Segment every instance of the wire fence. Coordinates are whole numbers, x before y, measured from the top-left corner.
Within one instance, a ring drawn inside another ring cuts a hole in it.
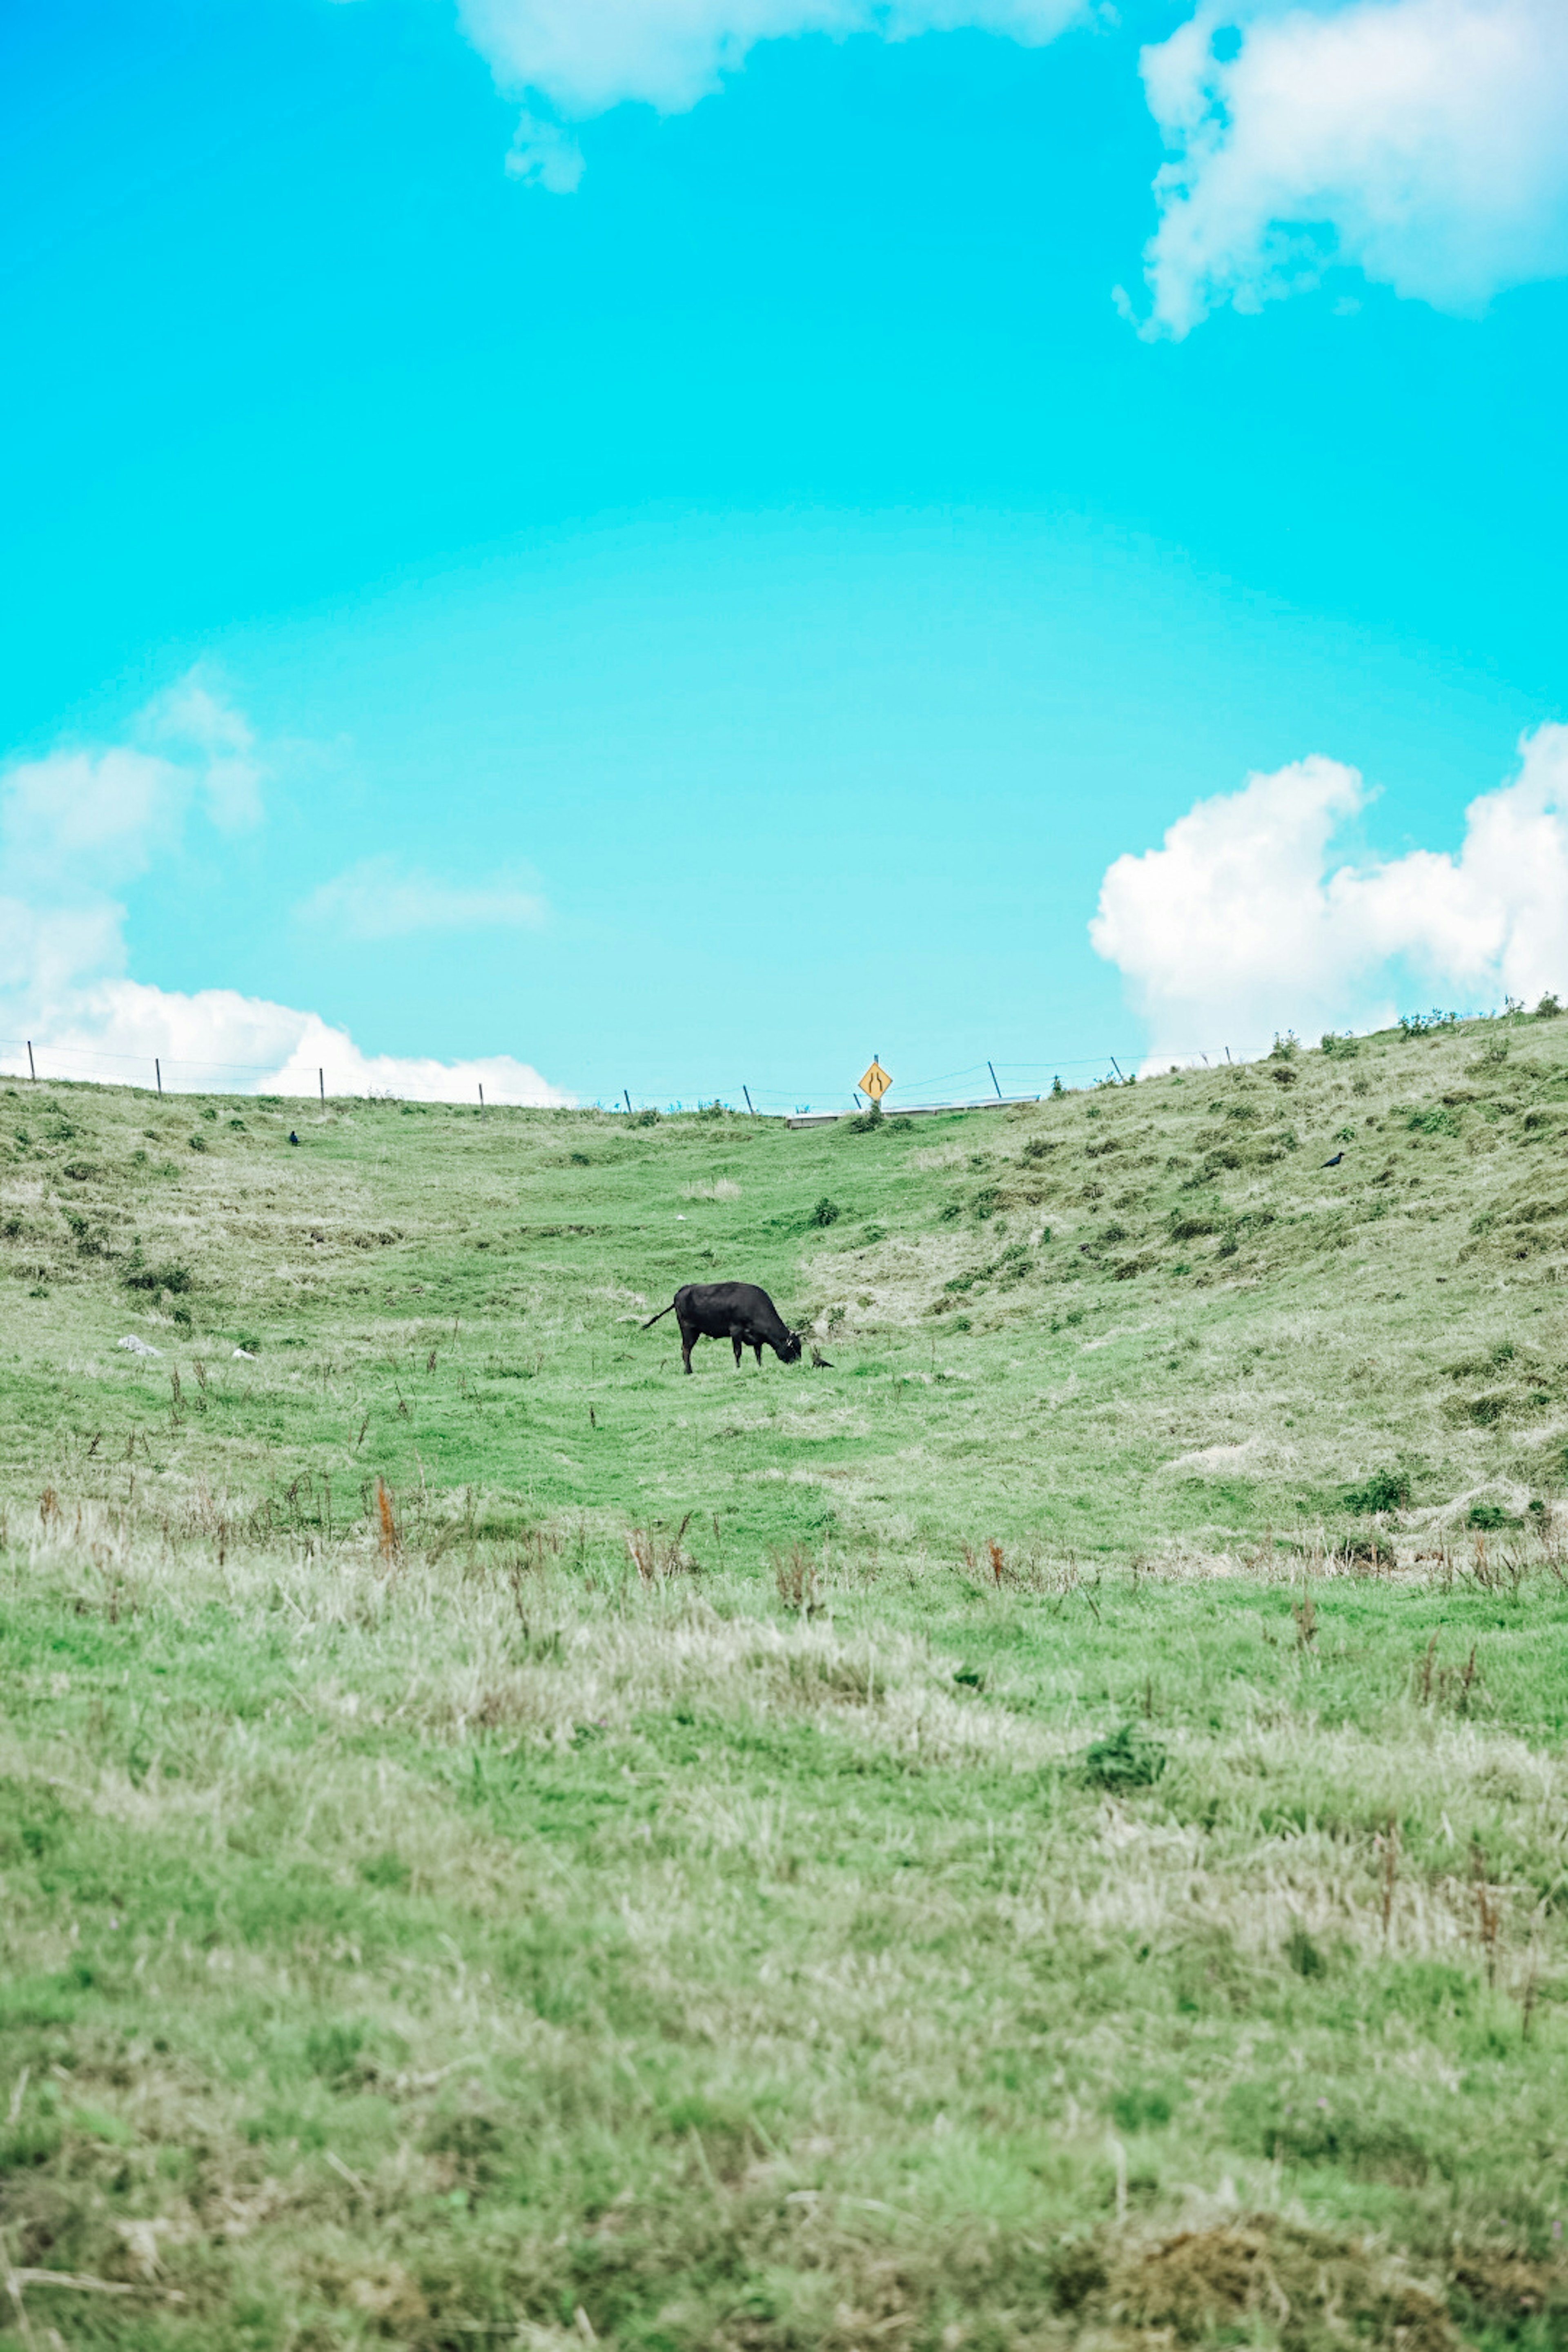
[[[290,1065],[219,1062],[19,1039],[0,1039],[0,1078],[127,1086],[158,1095],[219,1093],[279,1096],[289,1099],[418,1099],[469,1102],[485,1108],[541,1108],[476,1076],[471,1091],[367,1087],[325,1064],[306,1073]],[[1027,1100],[1053,1091],[1128,1081],[1148,1057],[1142,1048],[1123,1046],[1115,1053],[1063,1055],[1026,1063],[984,1060],[911,1081],[895,1081],[885,1104],[889,1112]],[[622,1088],[614,1096],[575,1098],[575,1106],[630,1116],[651,1108],[665,1112],[693,1111],[711,1104],[763,1116],[821,1116],[863,1109],[867,1102],[857,1087],[841,1080],[820,1086],[771,1087],[743,1083],[738,1087]],[[1160,1066],[1217,1066],[1257,1058],[1269,1047],[1253,1043],[1159,1055]]]

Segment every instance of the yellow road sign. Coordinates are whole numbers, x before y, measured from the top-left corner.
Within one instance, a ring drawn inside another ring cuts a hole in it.
[[[875,1057],[858,1082],[858,1089],[874,1102],[879,1102],[890,1087],[893,1079]]]

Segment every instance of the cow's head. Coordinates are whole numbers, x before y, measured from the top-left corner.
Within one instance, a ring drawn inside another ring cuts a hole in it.
[[[803,1344],[801,1335],[794,1331],[787,1331],[783,1341],[775,1349],[781,1362],[793,1363],[798,1360],[802,1355]]]

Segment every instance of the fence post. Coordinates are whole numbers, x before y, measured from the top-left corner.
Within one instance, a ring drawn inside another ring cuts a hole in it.
[[[632,1107],[628,1090],[624,1089],[623,1094],[627,1114],[631,1116]]]
[[[155,1056],[155,1077],[157,1093],[161,1099],[163,1092],[161,1077],[161,1060]]]
[[[994,1087],[998,1099],[1002,1099],[1002,1093],[993,1063],[988,1060],[986,1066],[992,1076]]]
[[[319,1091],[321,1103],[324,1108],[324,1071],[319,1067],[318,1076],[319,1080]]]
[[[479,1107],[482,1116],[485,1107],[485,1099],[482,1083],[479,1083],[478,1087]]]
[[[749,1089],[743,1084],[742,1088],[743,1097],[746,1101],[748,1111],[752,1117],[756,1116],[749,1093]]]
[[[34,1063],[33,1047],[30,1038],[26,1043],[29,1064],[29,1072],[31,1079],[36,1083],[36,1067]]]

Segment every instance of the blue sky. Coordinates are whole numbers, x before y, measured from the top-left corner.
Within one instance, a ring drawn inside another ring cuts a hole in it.
[[[74,1051],[298,1068],[336,1055],[347,1083],[599,1095],[826,1097],[877,1051],[909,1081],[994,1060],[1010,1069],[1266,1043],[1276,1027],[1568,982],[1568,912],[1555,916],[1565,708],[1563,398],[1568,372],[1568,47],[1538,1],[1382,4],[1426,92],[1447,72],[1447,147],[1421,144],[1393,193],[1378,178],[1403,99],[1368,130],[1357,53],[1373,2],[1209,13],[1171,5],[1051,30],[1044,0],[973,0],[962,27],[896,40],[874,0],[691,0],[710,50],[675,41],[673,0],[475,0],[460,24],[446,0],[49,0],[0,20],[6,492],[0,718],[0,1031]],[[1290,41],[1300,107],[1281,121],[1267,66]],[[1487,64],[1501,30],[1530,70]],[[1524,157],[1498,198],[1489,160]]]

